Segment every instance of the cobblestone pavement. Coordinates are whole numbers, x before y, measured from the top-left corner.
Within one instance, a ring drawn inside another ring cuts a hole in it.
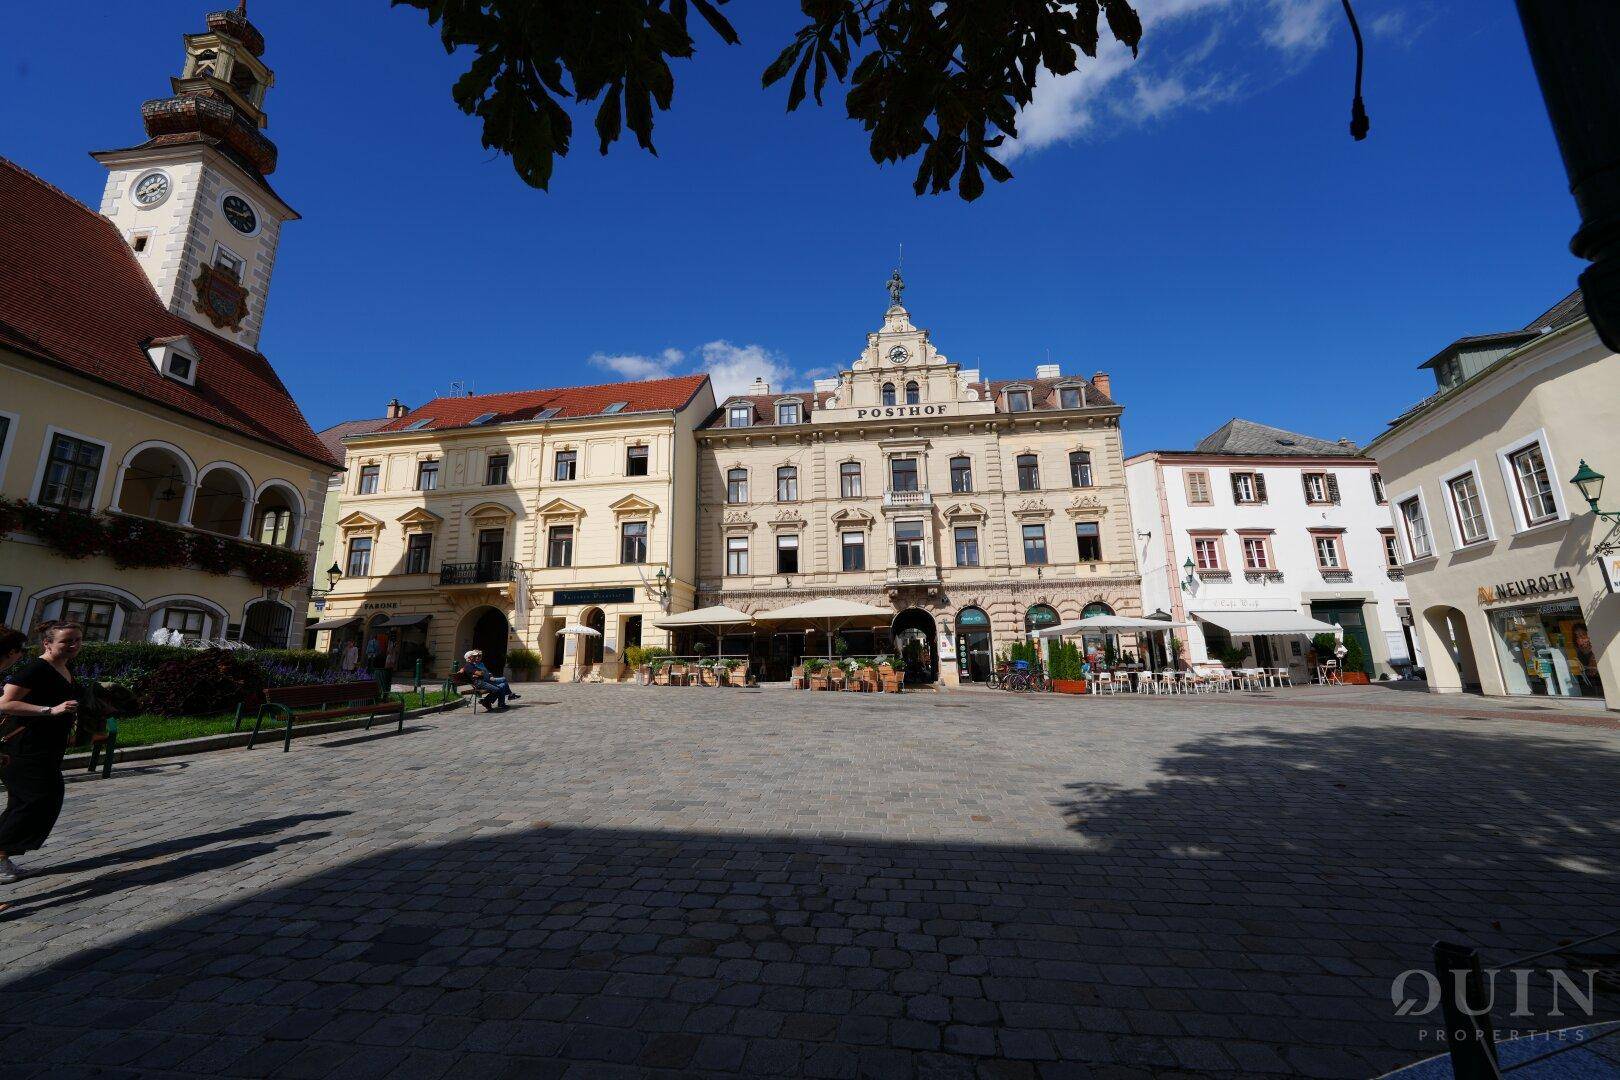
[[[1395,695],[1373,691],[1161,700],[954,693],[884,696],[546,685],[505,714],[444,713],[411,722],[405,735],[360,733],[122,768],[111,781],[74,780],[58,835],[33,863],[52,872],[0,892],[0,1076],[555,1077],[714,1075],[852,1077],[1281,1076],[1368,1077],[1435,1053],[1433,1021],[1393,1016],[1391,977],[1426,965],[1435,938],[1469,942],[1500,959],[1620,924],[1620,757],[1609,729],[1383,708]]]

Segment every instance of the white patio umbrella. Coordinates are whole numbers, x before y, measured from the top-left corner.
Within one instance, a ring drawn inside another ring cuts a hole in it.
[[[557,631],[558,636],[584,636],[601,637],[601,632],[590,627],[579,624],[566,624]]]
[[[755,615],[756,620],[768,622],[804,622],[825,630],[827,641],[827,659],[832,660],[832,635],[838,629],[852,622],[891,620],[894,614],[891,610],[853,601],[823,598]]]

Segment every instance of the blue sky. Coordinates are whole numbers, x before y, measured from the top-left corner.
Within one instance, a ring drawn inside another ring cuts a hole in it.
[[[587,136],[559,166],[550,194],[526,188],[450,101],[449,88],[467,58],[447,56],[419,12],[370,3],[316,4],[252,0],[277,82],[266,103],[282,162],[272,181],[304,219],[285,228],[262,344],[315,427],[377,413],[393,394],[414,405],[462,379],[484,392],[709,368],[727,385],[767,371],[780,389],[854,360],[886,304],[882,286],[904,242],[908,308],[949,358],[998,378],[1028,374],[1049,355],[1068,372],[1108,371],[1125,412],[1127,450],[1187,446],[1235,414],[1324,437],[1366,440],[1432,386],[1415,366],[1457,335],[1517,327],[1572,289],[1579,266],[1565,246],[1578,222],[1510,0],[1357,0],[1369,44],[1367,91],[1372,137],[1359,145],[1347,136],[1352,52],[1337,0],[1141,0],[1147,32],[1140,60],[1111,48],[1078,75],[1041,88],[1010,161],[1017,176],[974,203],[910,194],[911,166],[877,168],[840,100],[784,116],[782,92],[759,90],[758,75],[796,25],[785,0],[728,5],[745,43],[729,49],[704,32],[696,59],[678,64],[675,110],[658,118],[656,159],[623,142],[602,159]],[[86,0],[75,5],[22,5],[9,12],[0,54],[0,151],[94,206],[105,174],[86,152],[140,141],[139,103],[162,94],[181,63],[181,33],[202,28],[202,2]]]

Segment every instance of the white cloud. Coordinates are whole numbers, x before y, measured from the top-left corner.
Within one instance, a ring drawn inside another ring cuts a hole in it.
[[[1142,0],[1137,5],[1144,27],[1142,54],[1137,58],[1105,33],[1096,58],[1082,58],[1076,72],[1060,77],[1041,75],[1031,104],[1018,114],[1019,139],[1006,142],[998,155],[1005,160],[1051,145],[1089,136],[1096,130],[1151,122],[1188,109],[1203,108],[1239,98],[1254,83],[1252,72],[1278,68],[1278,53],[1285,62],[1278,75],[1288,75],[1327,44],[1333,31],[1337,0]],[[1257,60],[1250,54],[1257,47],[1269,54]]]
[[[1374,17],[1368,24],[1369,32],[1373,35],[1381,37],[1390,37],[1399,35],[1407,26],[1407,17],[1406,12],[1398,9],[1386,12]]]
[[[756,378],[762,378],[777,392],[793,389],[805,380],[778,354],[758,344],[737,345],[722,338],[700,345],[692,358],[683,350],[671,347],[655,355],[595,353],[588,358],[588,363],[607,369],[628,380],[642,381],[668,377],[688,372],[703,372],[710,375],[717,398],[747,392]]]

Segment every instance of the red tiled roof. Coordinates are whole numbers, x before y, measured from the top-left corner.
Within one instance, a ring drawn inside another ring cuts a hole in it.
[[[743,394],[729,396],[700,427],[723,427],[727,425],[729,409],[733,405],[747,403],[753,407],[752,426],[776,425],[775,407],[776,403],[789,400],[798,400],[802,406],[802,422],[809,422],[810,414],[816,409],[823,407],[834,395],[830,392],[789,392],[778,394],[753,395]]]
[[[657,411],[678,411],[690,404],[709,377],[703,373],[648,381],[611,383],[588,386],[436,398],[377,429],[388,432],[404,430],[423,420],[431,421],[421,429],[438,430],[469,426],[474,419],[493,412],[492,424],[529,420],[546,409],[557,408],[554,420],[600,415],[609,404],[625,402],[621,414]]]
[[[1008,387],[1027,387],[1031,389],[1031,411],[1055,410],[1060,407],[1056,388],[1060,386],[1083,386],[1085,390],[1084,398],[1087,407],[1108,407],[1118,404],[1100,392],[1089,380],[1076,376],[1063,376],[1055,379],[1042,378],[991,380],[979,383],[996,401],[998,411],[1002,411],[1001,393]]]
[[[313,431],[267,359],[167,311],[125,241],[109,221],[4,157],[0,157],[0,316],[0,344],[254,440],[267,443],[324,464],[339,464]],[[143,349],[149,341],[183,334],[195,345],[199,360],[195,387],[159,375]]]
[[[342,444],[342,439],[349,436],[371,433],[390,423],[391,418],[386,416],[379,418],[348,420],[318,432],[317,436],[332,454],[341,461],[345,456],[345,450]]]

